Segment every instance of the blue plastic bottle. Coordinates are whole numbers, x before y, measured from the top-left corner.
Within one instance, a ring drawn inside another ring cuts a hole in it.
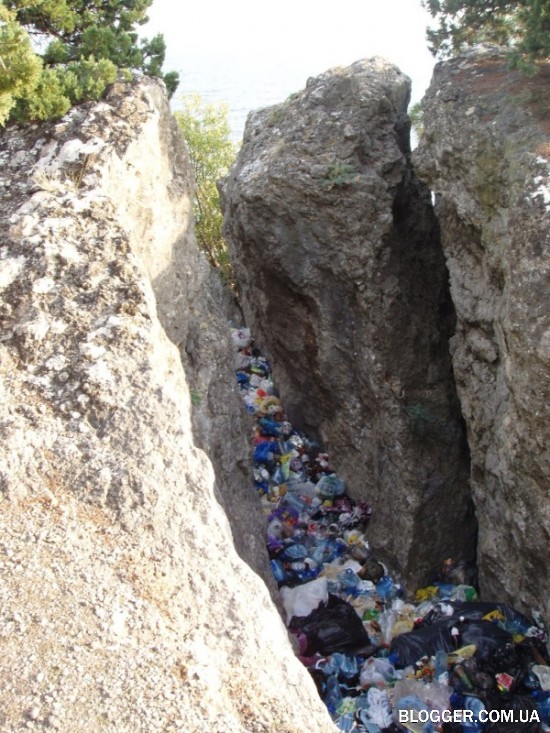
[[[550,729],[550,691],[537,690],[531,693],[535,701],[541,724]]]
[[[470,696],[465,696],[464,701],[463,709],[468,710],[473,712],[473,717],[472,722],[465,720],[462,724],[463,733],[480,733],[483,729],[483,725],[479,720],[479,714],[486,709],[484,704],[478,698]]]
[[[285,583],[288,579],[288,575],[285,570],[282,561],[275,559],[270,560],[270,565],[272,573],[275,579],[279,583]]]
[[[339,685],[337,675],[331,675],[327,680],[324,700],[329,712],[333,717],[333,718],[337,716],[337,710],[343,700],[343,696]]]

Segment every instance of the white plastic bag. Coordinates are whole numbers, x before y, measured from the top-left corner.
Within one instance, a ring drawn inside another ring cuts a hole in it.
[[[395,670],[391,663],[387,659],[383,658],[370,657],[364,662],[360,675],[360,683],[363,688],[374,686],[384,686],[395,678]]]
[[[240,329],[233,329],[231,332],[231,337],[233,345],[236,349],[242,349],[247,347],[251,344],[253,340],[251,334],[250,329],[246,328],[242,328]]]
[[[308,616],[313,610],[317,609],[321,602],[327,603],[328,597],[327,578],[321,577],[306,583],[292,588],[284,586],[280,589],[280,593],[287,618],[287,625],[294,616],[301,617]]]
[[[534,665],[532,668],[533,673],[536,675],[540,683],[542,690],[546,691],[550,691],[550,667],[543,665]]]

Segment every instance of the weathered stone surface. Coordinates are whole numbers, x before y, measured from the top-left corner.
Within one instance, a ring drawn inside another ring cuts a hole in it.
[[[0,575],[1,697],[0,730],[122,731],[271,731],[334,730],[310,678],[293,655],[287,635],[263,582],[235,552],[230,524],[214,493],[235,513],[237,500],[245,517],[261,516],[243,468],[245,439],[231,407],[231,422],[208,425],[208,410],[236,398],[231,374],[224,371],[232,358],[218,329],[222,312],[207,312],[203,295],[211,276],[189,233],[190,195],[188,167],[159,82],[144,80],[114,88],[103,103],[79,107],[58,123],[1,133],[0,357]],[[192,436],[192,401],[208,404],[195,421],[206,449],[215,449],[222,426],[226,446],[213,465]],[[253,547],[261,544],[261,531],[247,527],[236,541],[249,561]],[[235,497],[227,497],[228,487],[240,477],[248,487]],[[235,478],[223,482],[222,472],[235,472]]]
[[[225,227],[247,321],[273,363],[275,378],[292,422],[322,439],[354,498],[367,498],[376,508],[369,536],[380,556],[414,585],[432,575],[443,558],[451,554],[469,561],[475,552],[475,526],[468,486],[468,460],[452,382],[448,341],[455,323],[447,288],[447,276],[428,190],[414,178],[408,162],[408,120],[409,80],[385,60],[372,58],[309,80],[305,90],[282,104],[253,113],[248,119],[243,145],[234,168],[222,186]]]
[[[443,245],[450,273],[452,297],[457,311],[457,329],[452,341],[453,365],[472,456],[472,485],[479,523],[478,555],[481,587],[485,595],[510,600],[526,609],[533,606],[550,613],[550,579],[548,571],[550,540],[549,363],[550,359],[549,278],[550,189],[548,160],[550,152],[550,67],[531,78],[507,71],[503,55],[490,51],[476,52],[436,67],[432,84],[423,102],[425,131],[414,159],[418,173],[436,193]]]

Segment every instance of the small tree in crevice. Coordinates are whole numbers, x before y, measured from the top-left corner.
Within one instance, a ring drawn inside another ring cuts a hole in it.
[[[412,128],[417,136],[418,140],[421,138],[424,130],[423,111],[421,106],[421,102],[417,102],[412,105],[408,111],[408,113]]]
[[[182,97],[182,108],[174,113],[188,150],[194,171],[196,187],[194,204],[196,237],[199,245],[206,254],[210,263],[219,270],[223,278],[229,285],[233,287],[234,281],[226,243],[222,235],[222,215],[219,194],[216,183],[221,178],[226,175],[235,158],[236,150],[230,139],[227,106],[207,103],[197,94]]]

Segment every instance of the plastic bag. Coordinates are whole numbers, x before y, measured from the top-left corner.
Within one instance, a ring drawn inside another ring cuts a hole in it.
[[[342,652],[355,650],[369,644],[369,638],[358,615],[350,604],[334,595],[329,594],[328,602],[321,605],[307,617],[294,617],[289,624],[289,629],[301,631],[305,635],[307,642],[305,656],[311,656],[317,652],[327,655],[338,651]]]
[[[410,712],[414,711],[418,713],[425,710],[427,722],[423,723],[419,722],[407,723],[407,729],[415,733],[433,733],[434,729],[433,723],[429,719],[429,708],[416,694],[398,697],[396,693],[396,703],[394,709],[394,719],[399,721],[399,711],[402,710]]]
[[[391,709],[390,703],[386,691],[373,687],[367,692],[368,706],[366,714],[363,714],[367,721],[371,721],[381,729],[384,729],[390,726],[392,722]]]
[[[450,697],[452,693],[452,689],[448,685],[437,682],[426,684],[421,680],[413,678],[405,678],[400,680],[395,684],[394,693],[395,699],[410,696],[417,696],[428,708],[441,711],[450,709]]]
[[[281,433],[281,423],[277,421],[273,420],[269,418],[261,418],[258,422],[259,427],[261,435],[271,437],[280,437]]]
[[[395,669],[389,660],[384,658],[370,657],[363,665],[360,675],[360,683],[363,688],[373,686],[384,686],[390,682],[395,678]]]
[[[310,582],[293,588],[287,587],[281,587],[280,593],[287,619],[287,625],[293,617],[306,617],[313,611],[318,608],[321,603],[327,603],[328,599],[328,595],[327,582],[326,578],[318,578]]]
[[[237,349],[241,349],[246,348],[252,344],[253,340],[250,329],[246,328],[239,329],[235,329],[231,331],[231,338],[233,346]]]
[[[460,644],[465,646],[472,645],[476,645],[476,651],[475,655],[476,660],[484,661],[489,660],[493,657],[498,654],[504,658],[509,658],[508,663],[513,663],[514,647],[512,636],[506,631],[493,623],[483,620],[479,621],[470,621],[460,626]]]
[[[237,352],[234,357],[233,367],[235,371],[246,370],[249,366],[251,361],[251,357],[247,355],[240,352]],[[247,375],[246,378],[243,382],[248,382],[248,377]]]
[[[422,626],[411,632],[402,634],[394,638],[391,643],[391,652],[397,655],[399,666],[414,665],[417,660],[426,655],[433,656],[439,650],[447,652],[453,651],[456,647],[451,630],[455,626],[459,631],[459,646],[475,645],[476,649],[475,655],[477,659],[486,660],[498,653],[502,655],[506,652],[513,649],[513,643],[511,635],[496,624],[483,620],[461,621],[461,617],[451,616],[437,622]]]
[[[253,459],[255,463],[270,463],[274,461],[274,455],[280,453],[280,448],[277,442],[265,441],[263,442],[257,443],[254,449]]]
[[[485,727],[485,733],[519,733],[537,733],[539,730],[539,715],[535,701],[529,696],[512,695],[514,696],[500,696],[494,699],[491,706],[486,706],[490,709],[501,711],[513,711],[513,716],[514,722],[507,722],[507,717],[500,715],[500,722],[490,723]]]
[[[542,691],[550,691],[550,667],[543,665],[534,665],[532,668],[532,672],[535,674],[539,681]]]
[[[500,626],[512,634],[520,633],[524,634],[534,625],[533,621],[511,607],[501,603],[479,602],[444,601],[436,604],[430,613],[422,620],[421,625],[432,624],[444,618],[453,616],[457,618],[462,617],[467,621],[481,620],[487,617],[498,622]]]
[[[351,679],[359,674],[357,662],[357,657],[336,652],[327,659],[320,660],[316,665],[316,669],[321,670],[326,676],[335,675],[342,679]]]

